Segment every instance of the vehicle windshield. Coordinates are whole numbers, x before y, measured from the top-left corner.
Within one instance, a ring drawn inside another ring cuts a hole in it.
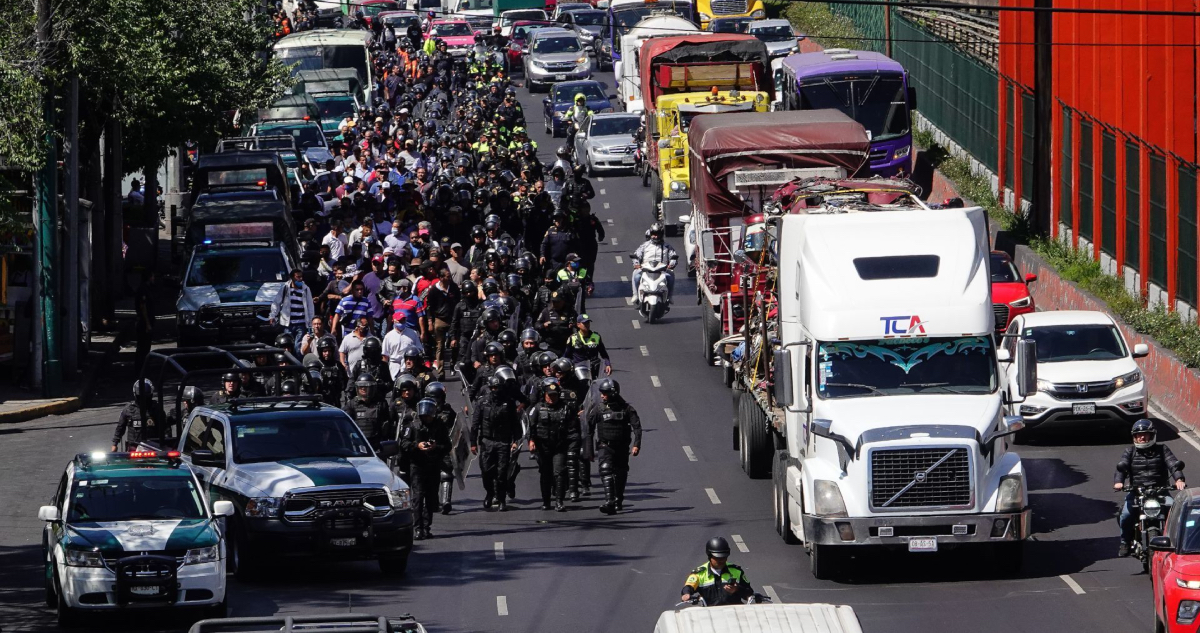
[[[995,255],[990,256],[991,283],[1005,283],[1020,282],[1021,279],[1013,263],[1006,257]]]
[[[531,10],[518,10],[507,12],[501,18],[501,26],[508,26],[513,24],[518,21],[525,20],[546,20],[546,15],[544,11],[535,9]]]
[[[743,33],[747,32],[750,19],[719,19],[710,22],[709,31],[713,33]]]
[[[363,45],[328,45],[324,46],[300,46],[275,48],[276,55],[287,65],[296,64],[291,70],[292,77],[301,71],[310,70],[348,68],[356,71],[360,81],[365,81],[368,75],[367,48]]]
[[[824,77],[804,79],[799,89],[802,109],[837,109],[864,126],[874,142],[903,136],[909,132],[910,124],[904,82],[900,76],[876,75],[850,78]]]
[[[749,33],[761,41],[766,42],[777,42],[794,40],[795,36],[790,26],[784,25],[775,26],[759,27],[750,30]]]
[[[326,147],[326,140],[319,126],[315,124],[261,124],[256,129],[256,133],[260,135],[275,134],[290,134],[295,140],[298,147],[302,149],[313,147]]]
[[[443,23],[434,25],[433,29],[436,36],[444,37],[463,36],[471,36],[473,32],[467,22],[453,22],[451,23]]]
[[[637,131],[641,119],[636,116],[618,116],[620,117],[599,118],[594,121],[590,129],[590,135],[595,136],[612,136],[617,135],[630,136]]]
[[[597,100],[603,100],[607,98],[603,91],[600,88],[598,84],[592,83],[587,83],[568,86],[556,86],[553,101],[555,103],[568,103],[573,102],[575,95],[582,93],[588,101]]]
[[[1189,506],[1185,512],[1181,513],[1182,526],[1178,546],[1180,554],[1200,554],[1200,528],[1197,524],[1200,517],[1200,506],[1194,503]]]
[[[369,17],[374,17],[384,11],[393,10],[398,10],[402,8],[395,2],[377,2],[379,3],[361,4],[364,14]]]
[[[476,10],[493,9],[493,0],[464,0],[458,7],[458,11],[467,10]]]
[[[653,14],[666,11],[687,19],[691,19],[692,7],[690,3],[650,3],[627,8],[623,7],[613,11],[613,23],[617,26],[619,33],[623,35],[643,19]]]
[[[582,51],[581,45],[576,37],[552,37],[539,39],[534,43],[533,52],[545,54],[564,53],[570,53]]]
[[[329,97],[313,97],[320,111],[320,117],[323,119],[341,119],[355,114],[355,102],[354,98],[348,95],[340,95]]]
[[[191,477],[175,476],[130,477],[124,476],[112,478],[83,479],[75,481],[69,502],[68,522],[109,522],[139,520],[160,520],[203,519],[205,515],[200,494]]]
[[[600,26],[605,25],[606,15],[603,11],[581,11],[572,13],[575,25],[588,26]]]
[[[819,398],[828,399],[931,393],[985,394],[994,392],[998,385],[994,352],[990,337],[969,336],[965,337],[924,337],[853,341],[824,342],[819,344],[816,368]]]
[[[332,412],[330,415],[293,417],[285,414],[243,422],[234,421],[233,447],[234,459],[239,463],[269,462],[302,458],[324,458],[369,457],[372,453],[360,431],[344,414]]]
[[[392,27],[398,31],[403,29],[407,29],[410,24],[415,23],[419,23],[419,18],[415,15],[405,15],[396,15],[386,16],[383,18],[384,24]]]
[[[1113,360],[1127,356],[1123,339],[1115,326],[1104,324],[1087,324],[1085,325],[1065,325],[1025,328],[1022,337],[1037,342],[1037,362],[1042,363],[1089,360]]]
[[[224,285],[238,283],[259,283],[284,281],[286,271],[281,252],[269,250],[248,251],[197,253],[187,277],[186,286],[191,287],[210,285]]]

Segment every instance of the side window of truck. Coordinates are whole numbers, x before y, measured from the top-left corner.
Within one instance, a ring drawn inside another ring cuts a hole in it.
[[[205,442],[203,448],[211,450],[216,457],[222,458],[226,455],[225,440],[226,436],[225,429],[225,425],[221,420],[210,419],[208,422],[208,428],[207,432],[203,438]]]
[[[1018,337],[1016,335],[1019,331],[1019,325],[1018,320],[1014,320],[1009,326],[1007,332],[1008,336],[1004,336],[1002,344],[1003,346],[1009,353],[1011,358],[1015,359]]]
[[[182,451],[184,455],[189,455],[196,450],[207,448],[204,444],[203,438],[205,437],[209,423],[206,417],[197,415],[193,417],[187,428],[186,440]]]

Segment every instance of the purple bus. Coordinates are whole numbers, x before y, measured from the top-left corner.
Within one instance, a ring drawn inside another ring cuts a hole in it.
[[[912,150],[911,111],[915,106],[915,95],[909,86],[907,73],[899,63],[882,54],[868,51],[853,51],[846,49],[828,49],[822,52],[795,54],[784,59],[777,71],[776,81],[781,101],[779,108],[788,110],[837,109],[864,126],[871,141],[869,165],[872,174],[887,176],[912,174]]]

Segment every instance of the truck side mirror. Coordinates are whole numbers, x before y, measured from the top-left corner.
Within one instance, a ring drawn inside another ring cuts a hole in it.
[[[216,456],[211,450],[204,449],[200,449],[194,451],[191,455],[191,460],[193,465],[201,467],[226,468],[225,458]]]
[[[793,365],[793,352],[789,349],[775,350],[773,363],[774,377],[773,395],[776,403],[792,412],[803,413],[811,413],[811,407],[805,387],[805,374],[807,367],[803,363],[807,356],[807,345],[798,345],[802,350],[796,354],[801,360],[801,365],[797,367]]]
[[[917,110],[917,101],[915,88],[910,86],[907,90],[908,106],[910,110]]]
[[[380,445],[377,454],[382,460],[399,454],[399,446],[397,442],[392,440],[385,440],[380,442]]]
[[[1022,339],[1017,342],[1017,356],[1016,360],[1018,396],[1025,398],[1037,392],[1037,361],[1036,342],[1029,339]]]
[[[700,233],[700,238],[698,243],[702,259],[707,262],[716,262],[715,251],[715,237],[712,229],[703,229]]]

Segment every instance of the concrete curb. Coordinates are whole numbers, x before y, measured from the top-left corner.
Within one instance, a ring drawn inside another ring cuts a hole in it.
[[[100,359],[89,367],[85,374],[79,390],[79,395],[37,402],[21,409],[0,413],[0,424],[18,423],[32,420],[51,415],[61,415],[75,412],[81,409],[85,403],[88,394],[93,390],[96,380],[101,370],[109,366],[125,340],[124,328],[118,328],[113,341]]]

